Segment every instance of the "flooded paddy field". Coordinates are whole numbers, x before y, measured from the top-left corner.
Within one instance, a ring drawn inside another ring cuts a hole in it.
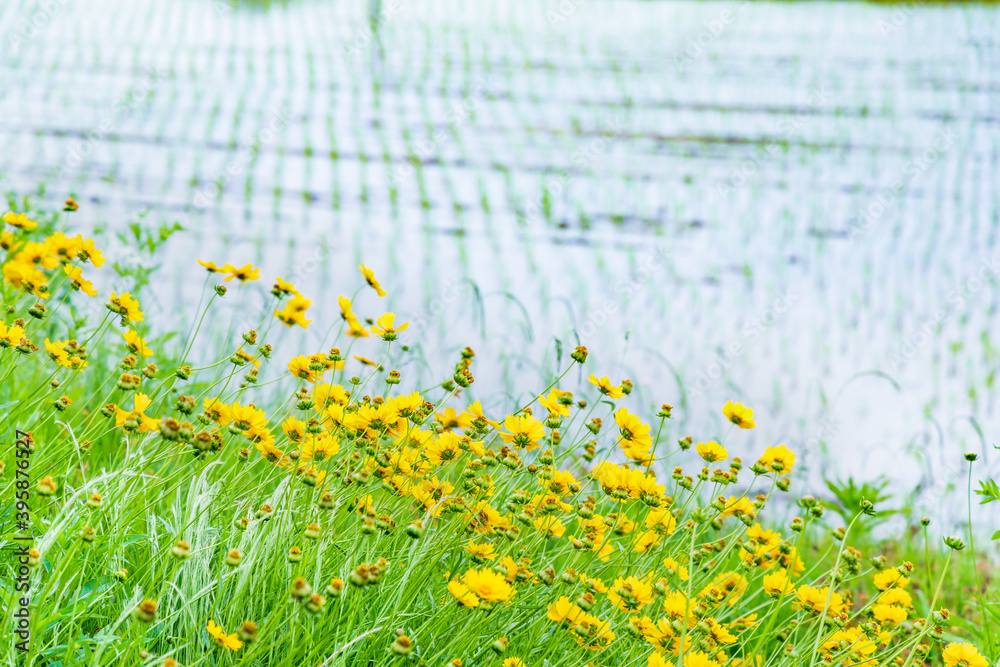
[[[205,280],[193,257],[263,266],[262,276],[283,275],[313,299],[316,322],[304,334],[319,347],[337,318],[336,297],[357,283],[357,266],[364,260],[391,291],[387,298],[362,293],[357,310],[374,316],[391,309],[412,322],[412,348],[398,368],[427,386],[445,376],[466,344],[477,352],[472,395],[498,410],[558,374],[577,343],[589,347],[588,371],[634,380],[629,406],[675,405],[671,437],[721,438],[727,430],[719,406],[733,398],[754,407],[760,427],[728,441],[732,454],[748,457],[779,441],[795,448],[815,475],[872,480],[883,472],[914,490],[914,511],[959,521],[966,468],[954,464],[957,452],[976,451],[994,472],[1000,461],[992,446],[1000,421],[994,384],[1000,359],[998,316],[1000,254],[1000,16],[995,5],[900,6],[853,3],[744,3],[565,0],[561,2],[397,0],[379,6],[315,0],[258,6],[209,0],[66,2],[42,8],[35,2],[4,3],[0,24],[5,47],[0,62],[0,187],[54,204],[72,192],[82,203],[75,225],[107,224],[109,231],[179,221],[187,231],[170,238],[168,257],[151,284],[148,309],[194,314]],[[231,294],[234,326],[268,306],[268,280]],[[379,344],[361,340],[351,352],[375,357]],[[958,504],[943,502],[958,486]]]

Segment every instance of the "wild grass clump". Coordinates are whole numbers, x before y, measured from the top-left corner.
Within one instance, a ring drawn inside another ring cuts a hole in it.
[[[940,603],[962,593],[943,589],[947,563],[927,582],[915,564],[864,553],[853,543],[876,508],[867,500],[829,540],[823,504],[813,496],[790,494],[797,455],[783,444],[755,452],[746,462],[734,455],[742,432],[756,426],[752,409],[730,402],[721,408],[731,428],[719,441],[665,436],[674,409],[666,403],[650,418],[625,408],[633,383],[591,373],[588,383],[568,389],[570,370],[595,364],[579,346],[561,375],[524,404],[502,412],[463,399],[474,380],[474,351],[464,348],[442,383],[419,391],[394,367],[409,346],[407,324],[391,312],[367,321],[354,310],[387,294],[372,271],[362,264],[359,292],[339,298],[337,334],[329,349],[297,350],[294,334],[329,316],[282,278],[274,278],[274,306],[258,325],[211,347],[232,325],[217,317],[219,302],[261,275],[257,268],[203,261],[210,298],[192,325],[169,321],[154,328],[135,293],[99,293],[90,281],[106,261],[96,242],[69,231],[67,214],[43,218],[13,212],[4,217],[0,395],[9,436],[2,445],[6,547],[32,544],[24,557],[5,558],[0,579],[8,609],[30,596],[29,639],[4,641],[4,663],[68,665],[542,665],[739,666],[937,664],[986,667],[987,661]],[[366,338],[382,347],[378,361],[351,354],[353,343]],[[965,547],[958,538],[947,538],[943,560]],[[994,640],[986,626],[982,651],[989,654]],[[28,592],[15,591],[22,572],[27,572]],[[676,463],[696,457],[702,462],[688,470]],[[100,308],[73,307],[89,300]]]

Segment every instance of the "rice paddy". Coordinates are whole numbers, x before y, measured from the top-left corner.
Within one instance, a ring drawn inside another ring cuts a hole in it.
[[[667,439],[723,440],[731,426],[719,408],[730,399],[754,407],[757,426],[726,446],[749,466],[765,448],[784,444],[796,452],[795,485],[832,504],[845,499],[824,482],[887,483],[885,508],[905,510],[871,528],[872,539],[904,540],[925,515],[934,537],[977,534],[984,553],[997,526],[995,505],[969,506],[967,453],[976,453],[975,482],[1000,476],[996,444],[1000,244],[1000,14],[993,4],[892,5],[863,3],[435,0],[239,2],[225,0],[15,2],[0,7],[0,183],[12,210],[58,212],[69,195],[79,202],[66,231],[94,238],[109,262],[92,280],[103,296],[139,286],[151,347],[164,351],[189,338],[213,292],[195,258],[259,267],[263,276],[216,300],[187,362],[206,367],[241,333],[273,318],[272,277],[281,275],[312,301],[309,329],[271,332],[282,369],[292,355],[328,348],[341,324],[338,297],[358,289],[358,265],[370,266],[390,294],[357,307],[373,318],[377,307],[409,322],[396,365],[409,392],[439,385],[467,345],[475,351],[475,382],[461,393],[494,417],[513,413],[555,382],[585,386],[590,372],[633,382],[628,405],[645,418],[670,403]],[[174,619],[184,664],[294,664],[285,643],[230,663],[196,655],[193,629]],[[218,494],[210,475],[196,478],[155,542],[169,551],[199,494]],[[50,643],[67,651],[34,664],[119,664],[138,659],[139,635],[115,658],[73,653],[57,633]],[[337,656],[308,654],[309,665],[384,658],[367,647],[352,655],[338,639]],[[110,466],[152,466],[168,449],[99,459]],[[251,582],[283,599],[288,580],[243,574],[237,595]],[[386,343],[373,336],[352,343],[350,354],[381,360]],[[287,534],[268,528],[268,558],[284,567]],[[206,555],[199,577],[184,583],[184,594],[202,590],[217,573]],[[101,297],[72,311],[97,323],[107,314]],[[282,403],[288,386],[262,388],[260,402]],[[783,520],[801,509],[778,496],[772,502]],[[581,344],[589,351],[588,367],[573,366],[570,355]],[[128,536],[120,535],[107,553],[129,553]],[[990,617],[974,610],[970,623],[980,632]],[[562,664],[549,653],[526,664]],[[121,498],[154,502],[130,488]]]

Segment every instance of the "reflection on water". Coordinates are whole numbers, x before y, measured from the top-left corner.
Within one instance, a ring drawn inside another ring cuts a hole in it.
[[[39,23],[34,2],[5,3],[0,31],[13,40],[1,60],[0,167],[4,189],[25,193],[43,184],[53,202],[73,191],[82,200],[81,219],[119,227],[146,209],[145,223],[181,219],[189,232],[176,238],[151,299],[164,309],[193,308],[203,284],[192,257],[263,264],[264,273],[292,279],[324,311],[301,346],[317,347],[335,318],[335,297],[357,285],[356,265],[365,260],[395,290],[382,302],[364,292],[358,307],[372,316],[390,308],[412,320],[414,349],[398,366],[424,387],[441,377],[467,343],[477,351],[475,397],[499,408],[553,376],[574,344],[589,346],[593,371],[635,381],[634,406],[677,405],[673,438],[689,432],[706,440],[726,434],[719,406],[732,397],[757,409],[759,429],[729,436],[730,450],[748,460],[776,441],[798,447],[809,467],[871,479],[881,472],[919,488],[917,512],[938,512],[947,484],[964,476],[958,453],[977,450],[995,467],[991,436],[1000,424],[996,404],[1000,126],[1000,25],[996,7],[954,6],[902,10],[851,3],[569,2],[410,0],[383,2],[372,32],[365,3],[290,1],[267,9],[211,0],[60,3]],[[234,300],[241,319],[268,312],[263,283]],[[367,340],[354,350],[375,358],[379,346]]]

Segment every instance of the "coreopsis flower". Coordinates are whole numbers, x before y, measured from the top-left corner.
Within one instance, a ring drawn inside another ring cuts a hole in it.
[[[461,584],[472,594],[482,601],[493,603],[503,602],[509,600],[516,594],[516,590],[512,587],[503,576],[493,570],[487,569],[470,569],[462,577]]]
[[[544,534],[549,538],[557,538],[561,537],[565,534],[566,528],[558,518],[549,516],[536,519],[533,524],[535,529]]]
[[[619,443],[624,447],[628,445],[648,446],[653,442],[650,433],[650,426],[641,421],[637,416],[630,413],[626,408],[623,407],[615,412],[615,420],[620,430],[621,437]]]
[[[438,466],[448,462],[456,460],[462,455],[464,450],[461,445],[464,438],[448,430],[429,443],[424,450],[425,455],[432,465]]]
[[[293,284],[286,281],[280,277],[276,277],[272,292],[273,295],[280,298],[287,295],[301,296],[301,293],[297,290]]]
[[[555,414],[561,417],[570,417],[570,411],[572,392],[559,390],[558,388],[554,388],[545,396],[539,397],[539,403],[550,413]]]
[[[658,651],[654,650],[649,655],[647,659],[647,667],[673,667],[673,662],[668,661]]]
[[[220,647],[235,651],[241,648],[243,644],[238,638],[237,634],[226,635],[224,630],[221,626],[217,626],[210,618],[206,629]]]
[[[69,212],[74,212],[79,209],[79,205],[73,197],[70,197],[64,201],[64,211]]]
[[[380,297],[385,297],[387,293],[386,292],[375,277],[373,272],[364,264],[362,264],[359,269],[369,286],[373,288]]]
[[[764,453],[757,463],[769,471],[778,474],[786,474],[790,473],[794,465],[796,458],[794,453],[784,445],[767,447]]]
[[[663,562],[663,566],[668,575],[676,575],[680,581],[687,581],[689,577],[689,573],[687,568],[681,565],[672,557],[668,557]]]
[[[910,580],[894,568],[890,568],[879,571],[874,575],[873,582],[878,589],[884,591],[888,589],[896,587],[900,588],[904,588],[909,585]]]
[[[88,238],[84,240],[78,250],[77,256],[81,261],[88,262],[98,268],[102,267],[104,263],[104,259],[102,251],[96,247],[93,240]]]
[[[785,570],[782,569],[775,572],[765,575],[763,579],[762,586],[766,594],[776,598],[794,592],[794,587],[789,579]]]
[[[67,263],[64,267],[64,271],[70,280],[75,290],[80,291],[92,297],[97,295],[97,290],[94,288],[93,283],[82,277],[82,268]]]
[[[829,615],[836,615],[847,609],[849,605],[844,599],[842,595],[825,587],[819,589],[803,585],[796,590],[796,605],[800,608],[814,614],[821,614],[825,607]]]
[[[589,382],[598,388],[599,392],[613,399],[621,398],[625,394],[620,386],[614,386],[607,376],[600,378],[593,374],[592,373],[588,379]]]
[[[126,343],[126,346],[132,353],[144,358],[150,357],[155,353],[146,344],[145,340],[134,330],[129,329],[123,332],[123,337]]]
[[[305,311],[311,306],[311,301],[301,295],[297,295],[292,298],[284,307],[281,311],[275,309],[274,316],[287,326],[291,327],[297,324],[305,329],[313,321],[305,319]]]
[[[501,433],[501,437],[505,443],[530,451],[538,447],[538,442],[544,435],[544,425],[532,416],[527,414],[511,415],[504,420],[504,428],[510,433]]]
[[[944,663],[946,667],[988,667],[988,662],[986,658],[982,656],[973,644],[966,642],[961,643],[953,642],[947,645],[943,652]]]
[[[340,443],[337,437],[327,432],[318,433],[306,437],[302,444],[300,452],[300,460],[304,462],[322,462],[328,460],[340,451]]]
[[[38,224],[37,222],[30,219],[26,214],[11,211],[3,214],[3,222],[14,227],[30,231],[36,229]]]
[[[879,603],[874,605],[872,609],[874,619],[881,624],[898,625],[906,621],[908,617],[907,611],[901,607],[893,605]]]
[[[757,508],[749,498],[745,497],[737,498],[730,496],[724,505],[724,509],[719,513],[722,518],[736,515],[740,515],[746,517],[751,517],[756,514]]]
[[[34,264],[14,259],[3,264],[3,272],[5,280],[16,288],[32,294],[39,298],[45,299],[49,297],[48,284],[48,277]]]
[[[136,431],[140,433],[158,430],[160,423],[160,419],[154,419],[145,415],[145,410],[148,409],[152,402],[150,398],[144,393],[135,393],[133,401],[133,409],[129,411],[124,410],[119,407],[116,412],[116,426],[123,428],[127,431]]]
[[[653,587],[632,575],[626,578],[617,578],[613,586],[607,593],[608,600],[625,613],[632,613],[639,611],[653,600]]]
[[[204,413],[209,419],[220,426],[225,426],[233,421],[231,407],[223,402],[218,398],[206,398],[203,403]]]
[[[478,543],[471,539],[464,547],[464,551],[471,556],[474,561],[481,563],[490,560],[494,560],[496,557],[494,545],[488,542]]]
[[[728,458],[728,453],[726,449],[717,442],[711,441],[706,443],[700,443],[696,445],[696,450],[703,460],[709,463],[723,461]]]
[[[51,358],[60,366],[81,372],[87,365],[87,361],[79,355],[82,354],[75,340],[61,341],[52,342],[47,337],[44,342],[46,350]]]
[[[236,270],[230,263],[227,263],[222,266],[217,266],[214,262],[197,259],[197,262],[206,269],[210,273],[230,273]]]
[[[237,278],[242,283],[259,279],[260,275],[260,269],[253,267],[252,264],[245,264],[244,266],[236,268],[229,266],[228,276],[224,279],[225,283]]]
[[[576,624],[578,618],[584,614],[584,610],[573,602],[566,596],[562,596],[555,602],[548,606],[547,618],[566,627],[571,627]]]
[[[728,606],[733,606],[748,589],[748,584],[746,578],[736,572],[727,572],[718,576],[699,593],[699,597],[706,598],[713,603],[724,603]]]
[[[741,404],[730,401],[723,406],[723,413],[728,420],[742,429],[751,429],[755,427],[755,423],[752,409],[748,408]]]
[[[122,316],[124,322],[139,322],[143,321],[144,314],[140,309],[140,303],[128,293],[124,293],[119,296],[113,291],[106,306],[112,312]]]
[[[21,343],[21,340],[25,338],[25,331],[22,326],[16,324],[9,326],[0,320],[0,347],[15,347]]]
[[[394,324],[395,313],[387,312],[376,320],[376,325],[371,327],[371,331],[382,338],[385,341],[392,341],[397,339],[397,333],[406,329],[409,323],[405,322],[396,328]]]

